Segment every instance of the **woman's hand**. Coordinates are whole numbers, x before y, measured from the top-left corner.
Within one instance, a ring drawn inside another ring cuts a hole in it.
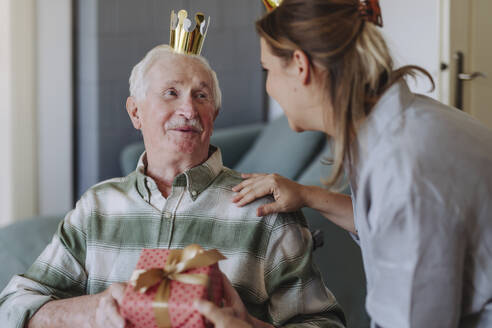
[[[202,300],[196,300],[194,306],[199,312],[214,324],[215,328],[261,328],[274,327],[257,319],[249,315],[246,308],[235,290],[226,276],[222,274],[223,278],[224,294],[224,307],[220,308],[208,301]]]
[[[242,174],[242,178],[246,179],[232,189],[232,190],[238,193],[232,200],[239,206],[245,205],[253,201],[258,198],[271,194],[275,200],[274,202],[260,206],[257,210],[257,216],[264,216],[272,213],[285,212],[291,212],[299,209],[305,206],[304,195],[304,186],[288,179],[277,174],[255,174]]]

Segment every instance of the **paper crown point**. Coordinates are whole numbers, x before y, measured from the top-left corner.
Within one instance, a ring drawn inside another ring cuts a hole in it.
[[[176,14],[172,9],[170,20],[170,36],[169,45],[178,53],[199,55],[201,52],[210,21],[210,16],[207,20],[202,12],[195,13],[195,25],[193,25],[192,20],[188,18],[188,12],[185,10],[181,10]]]
[[[268,11],[270,12],[271,11],[278,7],[282,2],[282,0],[262,0],[267,10]]]

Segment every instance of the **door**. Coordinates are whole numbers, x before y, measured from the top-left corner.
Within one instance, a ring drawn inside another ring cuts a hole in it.
[[[461,109],[470,114],[492,129],[492,0],[445,0],[443,4],[443,10],[448,12],[449,21],[444,24],[449,24],[449,52],[442,54],[448,58],[450,71],[445,75],[449,82],[449,104],[455,106],[460,105]],[[461,63],[461,72],[458,70]]]

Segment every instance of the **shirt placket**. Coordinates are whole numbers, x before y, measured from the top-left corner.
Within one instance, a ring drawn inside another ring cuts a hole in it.
[[[176,217],[186,192],[186,186],[173,186],[170,194],[168,197],[165,205],[162,212],[162,222],[165,222],[165,224],[161,225],[160,240],[165,242],[166,248],[170,248],[172,244],[173,236],[176,224]]]

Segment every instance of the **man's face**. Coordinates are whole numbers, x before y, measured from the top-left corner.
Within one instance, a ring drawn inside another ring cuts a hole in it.
[[[209,73],[197,59],[183,56],[171,55],[156,61],[147,73],[145,80],[147,84],[145,99],[137,101],[137,118],[132,117],[134,127],[141,128],[147,152],[160,152],[164,154],[174,153],[187,154],[194,158],[203,160],[208,154],[209,142],[213,129],[213,122],[215,118],[215,108],[212,87],[213,82]]]

